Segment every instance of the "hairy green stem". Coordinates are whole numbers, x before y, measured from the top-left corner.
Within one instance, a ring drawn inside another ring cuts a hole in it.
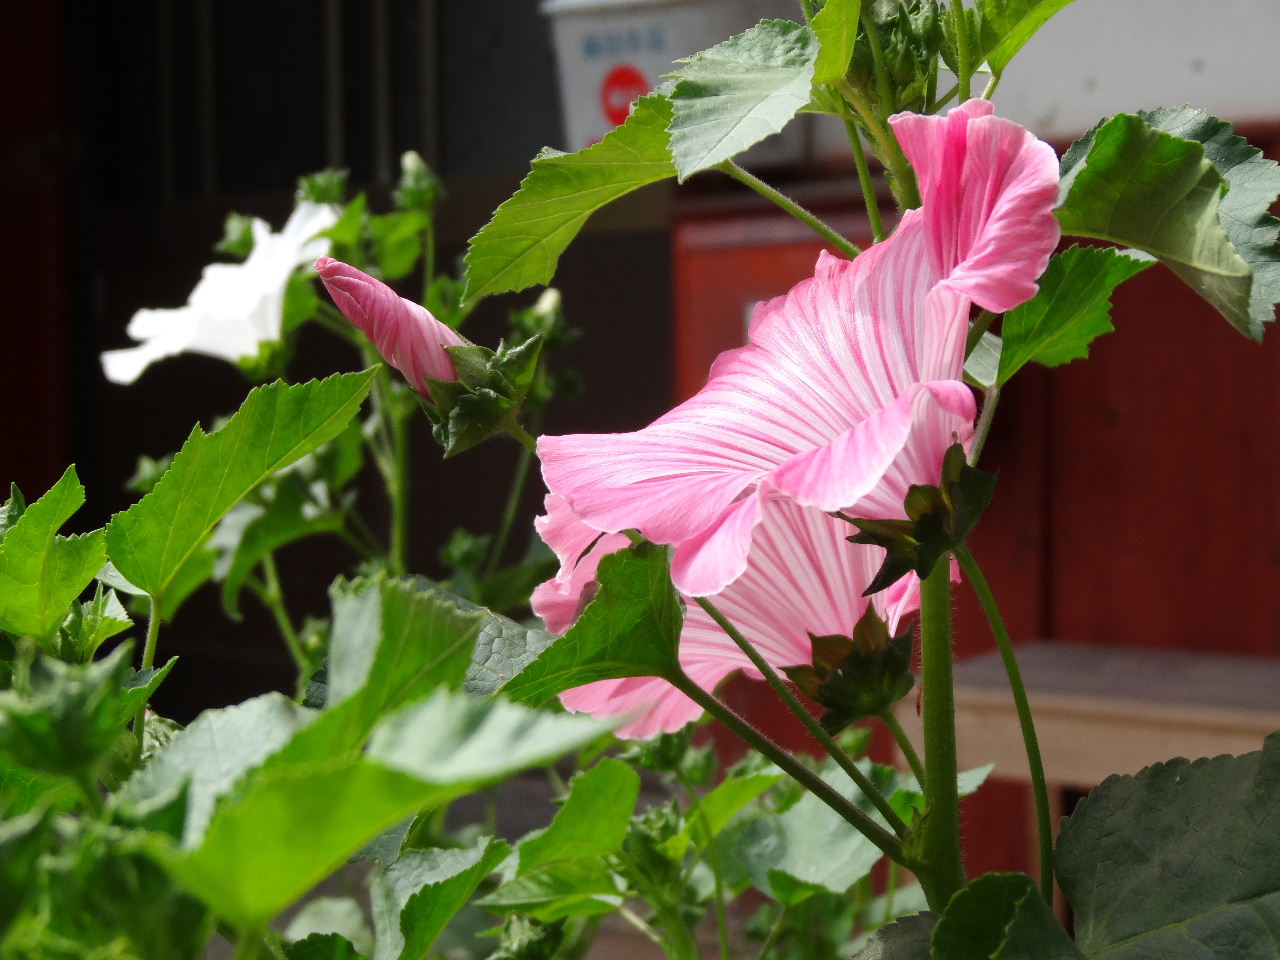
[[[956,556],[963,571],[986,615],[999,650],[1014,700],[1030,771],[1037,819],[1041,893],[1048,902],[1052,903],[1053,864],[1052,859],[1052,828],[1046,779],[1032,714],[1013,645],[993,594],[986,579],[968,547],[963,544],[956,549]]]
[[[392,399],[393,419],[391,426],[392,438],[392,464],[394,481],[388,484],[392,515],[388,567],[393,575],[404,575],[408,569],[408,548],[410,513],[410,440],[408,418],[411,408]]]
[[[726,911],[725,906],[724,889],[718,853],[714,844],[709,842],[706,852],[707,864],[712,873],[714,886],[714,908],[717,931],[717,936],[721,960],[730,960]],[[692,806],[694,814],[700,822],[710,842],[712,835],[711,826],[695,789],[683,771],[677,770],[676,775]]]
[[[780,904],[778,916],[772,926],[768,935],[761,948],[756,960],[767,960],[781,933],[789,910],[789,906]]]
[[[536,449],[522,442],[509,488],[498,531],[485,563],[482,576],[488,578],[499,566],[509,540],[524,492],[530,468]]]
[[[731,622],[706,597],[696,597],[695,601],[739,647],[786,705],[837,764],[869,799],[899,837],[904,837],[908,831],[907,826],[882,794],[805,707],[773,668]]]
[[[847,257],[851,259],[857,256],[861,250],[814,215],[768,184],[746,171],[731,160],[727,160],[717,166],[718,169],[747,186],[811,228]]]
[[[913,744],[891,709],[886,709],[880,716],[897,744],[919,784],[923,789],[926,774],[924,767]]]
[[[873,242],[881,242],[885,237],[883,225],[865,152],[861,137],[856,125],[851,119],[845,116],[844,121],[852,150],[862,193],[872,232]]]
[[[920,199],[915,175],[895,137],[887,126],[881,122],[845,80],[836,81],[835,87],[857,113],[877,149],[877,155],[891,174],[890,185],[903,209],[911,209],[920,206]]]
[[[149,596],[150,603],[147,629],[140,669],[144,671],[151,669],[154,663],[157,645],[160,620],[160,600],[154,596]],[[144,746],[145,728],[145,716],[148,705],[145,701],[135,713],[133,724],[135,736],[134,767],[140,766]]]
[[[951,7],[955,29],[958,64],[957,84],[961,104],[971,98],[971,89],[970,85],[972,72],[968,25],[963,0],[952,0]]]
[[[983,404],[970,445],[968,455],[968,460],[971,465],[975,465],[978,461],[990,431],[996,409],[1000,396],[1000,388],[994,386],[985,392]]]
[[[513,420],[511,424],[507,427],[507,433],[519,442],[530,453],[536,455],[537,453],[536,440],[518,423]]]
[[[758,751],[807,789],[865,836],[887,856],[907,866],[903,849],[898,839],[878,824],[872,818],[771,740],[751,726],[728,706],[705,691],[681,672],[665,678],[750,746]]]
[[[926,860],[915,871],[925,890],[930,907],[939,913],[965,882],[960,844],[953,672],[951,588],[949,558],[944,555],[920,585],[920,635],[926,780],[923,785],[925,812],[918,845]]]
[[[259,596],[271,613],[281,635],[299,673],[298,683],[300,688],[305,688],[306,676],[310,667],[310,662],[304,650],[300,639],[292,624],[284,598],[274,557],[271,553],[267,553],[261,561],[264,579],[263,587],[259,592]]]

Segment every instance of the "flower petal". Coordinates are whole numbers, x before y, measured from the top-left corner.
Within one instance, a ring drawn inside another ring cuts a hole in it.
[[[889,120],[918,177],[930,257],[943,283],[989,310],[1001,313],[1033,297],[1036,283],[1058,241],[1061,229],[1051,211],[1058,199],[1058,162],[1052,148],[1012,121],[991,115],[994,108],[988,101],[971,100],[951,110],[945,117],[900,113]]]

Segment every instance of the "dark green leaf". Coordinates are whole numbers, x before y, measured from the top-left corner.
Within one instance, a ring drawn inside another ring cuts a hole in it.
[[[366,960],[346,938],[336,933],[320,934],[316,933],[308,936],[285,947],[285,954],[288,960]]]
[[[1062,253],[1054,255],[1039,282],[1039,291],[1033,299],[1008,312],[1003,320],[998,382],[1002,386],[1025,364],[1032,361],[1048,366],[1055,366],[1088,356],[1088,347],[1094,339],[1113,330],[1110,318],[1110,295],[1120,283],[1145,269],[1152,261],[1135,259],[1112,249],[1075,246]]]
[[[980,0],[978,9],[979,21],[977,61],[986,60],[995,76],[999,76],[1020,49],[1054,14],[1069,4],[1072,0]]]
[[[1262,324],[1251,316],[1252,271],[1233,246],[1220,221],[1224,179],[1207,157],[1203,145],[1155,129],[1140,117],[1122,113],[1104,122],[1075,144],[1062,159],[1064,201],[1056,212],[1066,235],[1093,237],[1137,248],[1158,257],[1229,320],[1238,330],[1255,339],[1261,338]]]
[[[3,934],[22,909],[27,899],[34,891],[33,879],[37,859],[52,840],[49,836],[50,813],[47,809],[11,819],[0,820],[0,941],[3,941]]]
[[[808,27],[784,20],[763,20],[756,26],[686,60],[674,76],[677,80],[671,94],[673,112],[669,127],[671,151],[681,181],[695,173],[716,166],[768,136],[782,130],[809,101],[819,49],[818,37]]]
[[[1013,873],[982,875],[953,897],[932,934],[934,960],[1084,960],[1029,876]]]
[[[873,933],[865,947],[855,955],[854,960],[932,960],[931,934],[938,919],[936,915],[929,913],[922,913],[911,916],[903,917]]]
[[[1228,194],[1221,200],[1220,220],[1237,252],[1254,271],[1249,300],[1249,313],[1254,329],[1261,330],[1261,325],[1274,320],[1276,304],[1280,299],[1280,244],[1277,240],[1280,221],[1269,212],[1280,191],[1280,164],[1263,157],[1260,151],[1233,133],[1231,125],[1189,106],[1160,109],[1139,115],[1153,127],[1202,144],[1209,159],[1228,184]]]
[[[19,636],[28,635],[45,642],[55,635],[73,602],[102,566],[106,558],[102,531],[64,538],[56,533],[84,502],[84,492],[72,465],[46,494],[26,508],[0,542],[0,629]],[[10,508],[9,515],[16,513],[16,509]]]
[[[0,752],[31,770],[66,777],[80,783],[93,780],[127,721],[125,690],[129,673],[130,644],[123,644],[101,661],[82,666],[66,664],[49,657],[39,657],[30,669],[30,690],[23,695],[12,689],[0,693]]]
[[[815,63],[813,80],[817,83],[833,83],[844,78],[852,58],[858,31],[861,4],[861,0],[828,0],[812,21],[812,29],[818,40],[820,47]]]
[[[371,879],[372,911],[378,936],[374,960],[415,960],[426,956],[446,926],[471,897],[482,882],[511,852],[504,841],[483,838],[470,848],[413,850],[405,851],[397,862],[384,870],[376,871]]]
[[[197,426],[153,491],[127,510],[113,516],[107,528],[106,543],[119,573],[154,597],[163,597],[184,565],[223,515],[240,499],[263,480],[338,434],[358,409],[372,380],[373,370],[290,386],[279,382],[253,390],[237,412],[220,430],[207,435]]]
[[[671,119],[671,104],[665,97],[652,95],[639,99],[625,123],[605,136],[601,142],[576,153],[564,154],[546,148],[533,162],[531,170],[514,196],[500,206],[489,223],[471,240],[466,256],[467,284],[464,301],[468,306],[488,295],[549,283],[559,257],[588,217],[602,206],[641,187],[675,175],[666,129]]]
[[[571,629],[523,669],[503,690],[504,694],[520,702],[542,703],[564,690],[597,680],[636,676],[671,676],[678,669],[677,648],[683,621],[682,603],[670,583],[667,548],[646,543],[609,555],[601,561],[598,573],[599,591]]]
[[[639,776],[631,767],[619,760],[604,758],[594,767],[572,779],[568,796],[549,827],[523,840],[519,845],[519,870],[521,875],[550,862],[589,857],[601,857],[615,853],[621,848],[634,810],[640,787]]]
[[[1063,823],[1055,861],[1059,882],[1074,911],[1077,942],[1085,955],[1127,960],[1154,957],[1271,956],[1280,928],[1280,834],[1272,828],[1272,817],[1280,802],[1280,737],[1271,735],[1260,752],[1192,761],[1180,758],[1149,767],[1134,776],[1111,776],[1088,796]]]

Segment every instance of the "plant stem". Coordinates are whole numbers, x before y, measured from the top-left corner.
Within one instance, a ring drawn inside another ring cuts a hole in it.
[[[900,880],[900,872],[897,863],[890,862],[888,866],[888,873],[886,881],[885,900],[885,908],[882,925],[886,925],[894,920],[896,916],[894,909],[894,901]]]
[[[885,236],[883,226],[865,151],[859,131],[851,119],[845,117],[844,122],[852,150],[862,193],[872,232],[873,242],[881,242]]]
[[[846,81],[840,80],[834,85],[858,115],[878,149],[877,155],[892,175],[891,186],[902,208],[909,209],[920,206],[920,198],[914,173],[892,132],[880,121]]]
[[[800,783],[865,836],[887,856],[907,866],[903,849],[898,839],[874,821],[871,817],[764,735],[752,727],[728,706],[703,690],[681,671],[665,678],[739,737]]]
[[[264,584],[258,596],[271,612],[280,633],[299,673],[299,687],[305,686],[306,675],[310,668],[310,664],[297,633],[292,625],[285,602],[273,554],[267,553],[261,561],[264,579]]]
[[[1032,714],[1013,645],[992,592],[986,579],[968,547],[962,544],[956,551],[956,556],[986,615],[996,642],[1010,683],[1029,765],[1037,817],[1041,891],[1047,902],[1052,902],[1053,868],[1052,859],[1052,829],[1046,780]]]
[[[964,7],[963,0],[952,0],[951,7],[954,22],[959,70],[957,80],[960,103],[966,102],[971,96],[970,82],[972,71],[970,60],[971,56],[969,44],[968,23]]]
[[[243,930],[240,935],[232,960],[255,960],[259,957],[262,941],[259,934]]]
[[[886,709],[880,716],[902,752],[913,774],[922,788],[925,782],[925,769],[912,743],[891,709]]]
[[[718,165],[718,169],[752,189],[810,227],[843,254],[852,260],[861,251],[827,224],[763,181],[743,169],[731,160],[727,160]]]
[[[927,859],[915,871],[925,889],[930,908],[940,912],[955,893],[965,885],[960,845],[953,677],[950,562],[945,554],[920,585],[920,624],[926,780],[923,786],[926,808],[918,844]]]
[[[968,458],[970,465],[976,465],[989,434],[997,404],[1000,396],[1000,388],[994,386],[985,392],[984,401],[969,448]]]
[[[731,622],[706,597],[696,597],[695,601],[739,647],[786,705],[812,735],[875,806],[899,837],[905,837],[908,828],[897,813],[869,779],[804,706],[773,668]]]
[[[515,439],[530,453],[536,455],[537,453],[536,440],[519,424],[513,420],[507,428],[507,432]]]
[[[714,906],[717,929],[717,935],[721,960],[730,960],[727,925],[723,884],[718,854],[712,841],[711,828],[704,809],[700,806],[698,794],[683,771],[677,770],[676,776],[688,797],[694,811],[708,837],[707,856],[707,863],[712,873],[714,885]]]
[[[776,943],[781,933],[789,909],[788,905],[779,905],[779,913],[758,955],[756,960],[766,960],[770,952]]]
[[[152,668],[156,652],[160,619],[159,600],[154,596],[149,596],[150,604],[147,629],[140,669],[144,671]],[[148,704],[144,702],[138,709],[133,720],[135,739],[134,766],[140,766],[144,744],[145,728],[145,716]]]
[[[496,570],[506,549],[523,494],[534,452],[528,445],[522,443],[516,463],[498,531],[483,569],[482,577],[487,578]]]
[[[665,949],[665,945],[661,937],[652,926],[624,905],[617,907],[620,917],[640,932],[648,939],[659,947]]]

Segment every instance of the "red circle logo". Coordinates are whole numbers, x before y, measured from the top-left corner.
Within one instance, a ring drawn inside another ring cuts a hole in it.
[[[631,105],[636,99],[649,91],[650,85],[642,72],[632,64],[622,63],[613,67],[604,78],[600,94],[600,104],[604,116],[615,126],[623,123],[628,117]]]

